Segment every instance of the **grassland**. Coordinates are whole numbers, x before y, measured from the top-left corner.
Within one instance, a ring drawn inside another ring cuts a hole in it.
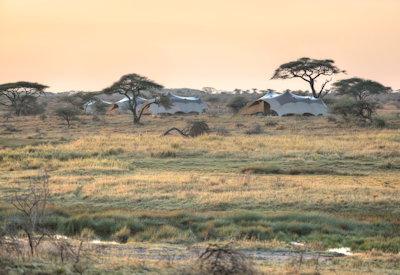
[[[213,116],[195,117],[207,121],[211,128],[225,135],[214,133],[193,139],[176,136],[161,136],[162,132],[172,126],[182,127],[190,117],[145,118],[142,126],[132,127],[129,116],[110,116],[94,121],[88,116],[81,117],[69,130],[55,119],[17,118],[0,122],[3,126],[0,138],[0,214],[2,218],[12,215],[14,211],[8,202],[12,195],[27,188],[29,180],[37,176],[39,171],[45,169],[50,174],[51,212],[46,225],[62,235],[75,236],[84,228],[91,228],[100,239],[109,240],[124,227],[130,228],[129,242],[168,243],[190,245],[214,241],[237,241],[255,249],[266,249],[272,245],[283,248],[293,241],[302,242],[318,250],[346,246],[357,252],[368,253],[372,251],[392,255],[400,253],[400,131],[395,127],[388,129],[358,128],[341,125],[323,118],[288,117],[284,118]],[[262,126],[263,133],[256,135],[244,134],[256,123]]]

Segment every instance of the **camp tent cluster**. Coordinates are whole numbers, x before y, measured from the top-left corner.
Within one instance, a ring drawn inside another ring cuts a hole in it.
[[[268,92],[263,96],[247,105],[239,112],[244,115],[253,115],[257,114],[285,116],[290,115],[311,115],[316,116],[328,114],[328,109],[322,99],[309,96],[301,96],[286,92],[282,94],[274,92]],[[166,94],[170,102],[170,107],[165,107],[160,104],[152,104],[145,110],[145,114],[159,115],[166,114],[197,114],[204,113],[208,107],[199,97],[184,97],[171,94]],[[89,101],[84,105],[86,113],[91,114],[96,113],[100,106],[119,113],[130,113],[129,102],[127,98],[124,98],[113,103],[99,99]],[[137,97],[137,109],[140,110],[146,103],[156,100]]]
[[[200,98],[196,97],[183,97],[171,94],[166,95],[169,99],[170,105],[168,108],[163,106],[160,104],[151,104],[146,111],[145,114],[159,115],[166,114],[187,114],[191,113],[198,114],[205,112],[207,106]],[[115,103],[115,107],[120,113],[124,113],[129,112],[129,102],[127,98],[125,98]],[[155,100],[153,99],[148,100],[140,97],[137,100],[137,107],[139,111],[145,103],[150,102]]]
[[[145,114],[159,115],[166,114],[196,114],[205,113],[207,106],[201,99],[197,97],[184,97],[171,94],[166,95],[169,99],[170,105],[169,107],[165,107],[160,104],[152,104],[145,110]],[[100,104],[108,106],[108,110],[113,111],[119,113],[130,113],[129,98],[124,98],[114,103],[113,103],[99,99],[97,100],[92,100],[85,104],[85,109],[86,113],[91,114],[96,113],[96,107],[100,105]],[[147,99],[140,97],[136,98],[137,106],[137,110],[141,110],[142,107],[147,103],[154,101],[156,99]]]
[[[277,93],[273,92],[268,92],[267,94],[245,106],[240,112],[241,114],[248,115],[256,114],[271,115],[285,116],[292,115],[312,115],[316,116],[323,115],[327,115],[328,109],[324,102],[320,98],[316,98],[309,96],[301,96],[293,94],[290,92],[286,92],[282,94]]]

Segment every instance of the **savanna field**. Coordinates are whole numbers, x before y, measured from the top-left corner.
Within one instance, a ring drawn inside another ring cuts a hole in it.
[[[47,226],[59,234],[73,238],[86,229],[91,229],[98,240],[114,241],[124,234],[126,244],[119,244],[110,250],[125,246],[149,248],[172,247],[175,252],[191,246],[202,247],[209,243],[232,243],[240,249],[256,251],[273,250],[293,250],[293,242],[301,243],[306,251],[325,251],[332,248],[350,247],[354,256],[323,262],[319,268],[326,272],[368,272],[383,269],[396,273],[400,267],[400,132],[396,126],[383,129],[355,127],[341,124],[333,119],[306,117],[249,117],[225,115],[218,117],[208,115],[194,116],[144,117],[142,126],[132,126],[130,115],[112,115],[94,119],[90,116],[82,116],[68,128],[55,118],[19,118],[3,119],[0,140],[0,213],[3,220],[15,212],[9,202],[14,193],[23,191],[45,170],[49,176],[50,200],[50,214],[46,221]],[[92,265],[115,271],[128,272],[172,272],[184,260],[177,259],[172,265],[170,258],[143,261],[133,257],[118,257],[111,253],[102,256],[100,252],[96,257],[103,260]],[[163,132],[173,126],[183,128],[187,122],[194,119],[206,120],[212,132],[194,139],[175,135],[162,136]],[[261,271],[291,271],[297,263],[256,261]],[[251,129],[256,123],[261,127],[260,133],[252,133]],[[314,263],[306,263],[303,270],[314,270]]]

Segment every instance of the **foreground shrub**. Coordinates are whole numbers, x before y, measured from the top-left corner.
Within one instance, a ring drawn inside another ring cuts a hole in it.
[[[378,128],[382,128],[386,127],[386,122],[383,118],[377,117],[373,119],[372,122],[374,127]]]
[[[127,243],[128,240],[131,233],[130,229],[126,226],[125,226],[120,229],[120,230],[113,234],[113,239],[118,242],[123,243]]]
[[[334,114],[340,115],[344,117],[353,117],[365,119],[370,120],[372,119],[372,115],[376,112],[376,110],[379,106],[377,102],[374,102],[366,99],[362,100],[358,100],[351,98],[347,97],[343,97],[334,103],[331,109]]]
[[[254,270],[251,262],[247,259],[245,255],[234,249],[228,245],[222,245],[210,244],[203,253],[201,253],[194,268],[194,272],[191,274],[216,274],[220,275],[237,274],[257,274],[256,270]]]
[[[254,125],[249,129],[245,131],[245,134],[250,135],[254,135],[263,133],[263,130],[259,124],[256,124]]]

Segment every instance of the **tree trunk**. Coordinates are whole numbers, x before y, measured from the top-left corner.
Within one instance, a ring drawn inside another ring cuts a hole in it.
[[[138,116],[138,120],[140,120],[144,112],[150,105],[156,103],[154,102],[151,102],[147,103],[143,106],[142,107],[140,111]]]
[[[129,100],[129,105],[130,103],[131,110],[133,117],[133,124],[136,125],[140,123],[140,117],[138,116],[136,110],[137,112],[137,107],[136,98],[133,98]]]
[[[30,249],[31,256],[33,257],[34,255],[34,246],[31,233],[26,231],[25,231],[27,235]]]
[[[314,98],[318,98],[317,92],[316,92],[314,84],[314,80],[312,78],[309,83],[310,85],[311,90]]]

